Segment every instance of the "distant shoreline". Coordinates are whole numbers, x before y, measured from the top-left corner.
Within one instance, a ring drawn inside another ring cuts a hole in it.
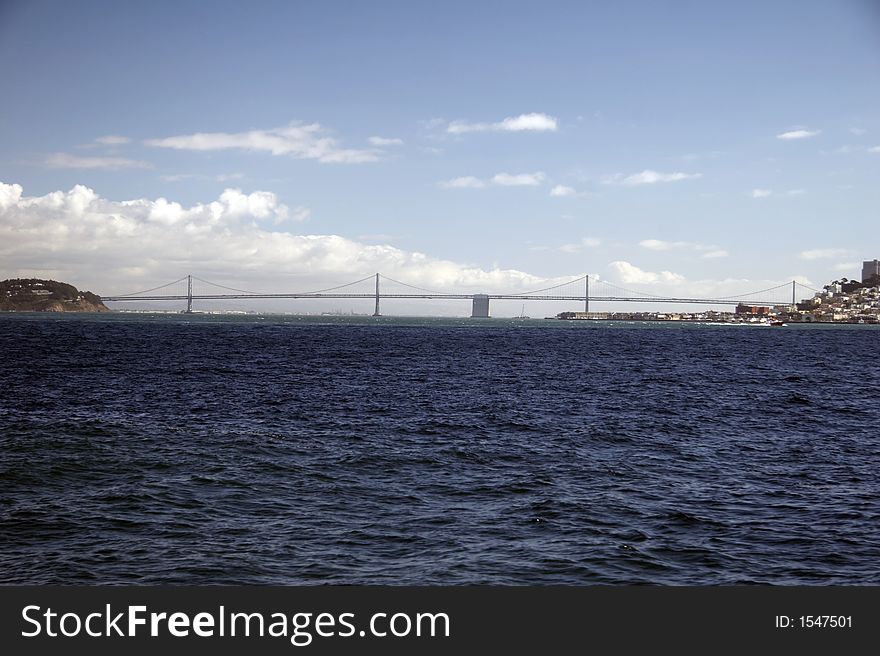
[[[570,318],[546,317],[545,320],[573,322],[629,322],[684,323],[723,325],[740,326],[769,326],[769,324],[761,322],[688,319],[635,318]],[[831,325],[880,325],[880,322],[834,321],[786,321],[784,325],[812,325],[816,324]]]
[[[251,313],[246,314],[232,313],[137,312],[123,311],[95,312],[59,312],[4,310],[0,312],[0,320],[46,320],[55,321],[76,320],[112,322],[143,322],[224,323],[252,323],[265,322],[292,325],[315,325],[326,324],[360,326],[416,326],[451,325],[496,327],[551,328],[575,324],[587,326],[608,326],[633,324],[647,326],[654,324],[658,326],[671,327],[678,325],[692,327],[751,327],[774,328],[764,323],[679,319],[559,319],[552,317],[523,319],[519,317],[503,317],[475,318],[466,316],[388,315],[377,317],[366,315],[343,315],[335,316],[308,314]],[[880,324],[831,321],[788,322],[783,327],[818,327],[879,328]]]

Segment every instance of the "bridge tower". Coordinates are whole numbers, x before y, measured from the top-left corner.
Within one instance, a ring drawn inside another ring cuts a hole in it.
[[[188,274],[187,279],[187,306],[186,313],[188,314],[192,313],[192,276]]]
[[[589,273],[585,277],[585,303],[584,312],[587,313],[589,312]]]
[[[379,278],[380,274],[376,272],[375,281],[375,308],[374,312],[372,316],[377,317],[381,316],[380,311],[380,299],[379,282]]]
[[[794,279],[792,282],[792,306],[796,306],[796,282]]]

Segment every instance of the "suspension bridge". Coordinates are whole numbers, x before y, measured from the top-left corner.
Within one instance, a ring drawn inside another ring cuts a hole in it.
[[[495,293],[468,293],[425,289],[377,273],[358,280],[324,289],[303,292],[267,293],[238,289],[215,283],[190,275],[160,286],[127,294],[103,296],[103,302],[186,301],[186,313],[192,312],[194,301],[278,299],[370,299],[374,301],[374,316],[380,316],[380,302],[394,299],[451,300],[472,300],[472,318],[490,317],[490,302],[494,300],[547,301],[583,303],[584,312],[590,312],[590,303],[622,302],[631,303],[725,305],[747,304],[757,306],[794,305],[798,300],[819,291],[795,281],[787,282],[766,289],[730,296],[714,298],[693,298],[665,296],[625,288],[587,274],[552,286],[525,292]],[[203,288],[194,292],[194,281]]]

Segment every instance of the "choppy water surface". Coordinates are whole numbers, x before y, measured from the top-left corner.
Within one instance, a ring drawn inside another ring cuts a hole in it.
[[[10,315],[0,318],[0,581],[8,583],[251,583],[550,584],[880,583],[880,331],[871,327],[735,327],[514,321],[252,318],[145,316],[46,317]]]

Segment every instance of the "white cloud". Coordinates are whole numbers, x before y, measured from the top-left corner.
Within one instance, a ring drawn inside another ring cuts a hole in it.
[[[542,113],[530,113],[520,115],[516,117],[509,117],[504,119],[501,123],[500,129],[508,131],[555,131],[557,128],[557,119]]]
[[[214,176],[210,176],[203,174],[186,173],[188,174],[165,174],[158,176],[161,181],[168,182],[177,182],[194,179],[205,180],[214,180],[218,182],[230,182],[244,179],[245,175],[241,173],[218,174]]]
[[[624,261],[613,261],[608,266],[614,271],[617,279],[624,283],[633,284],[680,283],[685,281],[684,276],[669,271],[653,272],[643,270],[628,262]]]
[[[853,127],[849,129],[850,133],[857,136],[861,136],[867,133],[867,129],[857,127]]]
[[[308,207],[298,206],[289,212],[288,212],[286,216],[282,216],[276,217],[275,224],[277,225],[286,221],[299,222],[307,220],[311,215],[311,211]]]
[[[847,249],[835,248],[825,248],[823,249],[816,249],[804,251],[800,253],[800,258],[806,260],[827,259],[846,256],[850,253]]]
[[[545,178],[545,174],[541,172],[517,174],[511,174],[502,172],[495,175],[492,179],[493,184],[504,186],[536,186],[541,184]]]
[[[674,182],[690,179],[696,179],[702,177],[702,173],[686,173],[682,172],[664,173],[651,170],[646,170],[627,176],[620,174],[609,176],[603,179],[603,184],[615,184],[625,186],[637,186],[651,184]]]
[[[97,144],[111,146],[128,144],[131,140],[130,138],[124,136],[114,135],[105,135],[107,136],[98,137],[93,141]]]
[[[65,153],[54,153],[46,159],[46,165],[52,168],[95,169],[104,169],[115,170],[129,168],[153,168],[149,162],[117,157],[81,157]]]
[[[386,242],[395,241],[403,238],[403,236],[398,234],[378,233],[373,234],[366,234],[358,235],[357,239],[362,241],[381,242]]]
[[[672,242],[654,239],[647,239],[639,242],[640,246],[649,250],[664,251],[680,248],[690,247],[692,244],[689,242]]]
[[[574,188],[562,185],[557,185],[552,188],[550,192],[550,196],[555,197],[563,197],[576,195],[577,192]]]
[[[425,288],[521,291],[563,280],[541,278],[513,269],[485,269],[379,244],[367,244],[336,235],[300,234],[274,227],[277,222],[305,219],[305,208],[289,209],[271,192],[227,189],[214,201],[186,206],[165,198],[116,201],[105,199],[87,187],[77,185],[67,192],[56,191],[41,197],[24,197],[21,185],[0,183],[0,267],[4,276],[36,275],[47,271],[78,286],[107,295],[161,284],[190,271],[211,280],[210,276],[246,276],[250,290],[306,291],[319,283],[350,280],[377,271]]]
[[[399,138],[388,138],[377,136],[371,136],[368,140],[371,145],[379,147],[392,146],[399,145],[403,145],[403,140]]]
[[[809,138],[813,137],[821,133],[821,130],[794,129],[794,130],[787,131],[776,135],[776,139],[787,140],[795,140]]]
[[[204,177],[194,174],[166,174],[158,176],[160,177],[158,178],[164,182],[178,182],[189,179],[194,179]]]
[[[425,130],[433,130],[446,125],[447,121],[446,119],[439,117],[435,117],[430,119],[424,120],[420,120],[419,123]]]
[[[490,179],[485,180],[472,176],[462,176],[438,183],[441,188],[450,189],[456,189],[465,188],[476,189],[483,188],[489,185],[503,186],[507,187],[514,186],[538,186],[543,182],[546,176],[543,172],[512,174],[502,172],[495,175]]]
[[[470,188],[473,189],[485,187],[485,183],[481,180],[473,176],[462,176],[438,183],[441,188],[452,189]]]
[[[832,269],[836,271],[851,271],[857,274],[861,271],[861,263],[857,262],[844,262],[833,265]]]
[[[594,248],[601,245],[601,241],[594,238],[582,238],[579,242],[575,243],[561,245],[558,250],[565,253],[578,253],[587,248]]]
[[[771,189],[766,189],[754,188],[749,194],[751,197],[756,199],[761,198],[766,198],[775,194]],[[791,189],[781,193],[782,196],[797,196],[805,194],[807,190],[801,189]]]
[[[657,251],[686,250],[701,252],[701,257],[706,259],[728,257],[727,251],[714,246],[685,241],[678,241],[674,242],[654,239],[647,239],[639,242],[640,246],[647,249]]]
[[[446,131],[451,134],[461,134],[470,132],[497,131],[517,132],[524,131],[557,131],[557,119],[544,113],[530,113],[512,117],[508,117],[499,122],[491,123],[470,123],[463,121],[454,121],[449,123]]]
[[[263,130],[254,130],[236,133],[200,133],[145,140],[145,145],[183,150],[207,151],[233,149],[266,152],[276,155],[288,155],[301,159],[314,159],[323,163],[361,163],[378,161],[380,152],[375,150],[348,149],[340,147],[336,139],[327,135],[325,129],[318,123],[304,124],[292,123],[285,127]]]
[[[788,282],[789,284],[768,299],[761,299],[782,303],[790,299],[790,281],[795,278],[799,283],[813,287],[817,285],[802,275],[786,275],[776,279],[756,279],[734,278],[703,279],[691,280],[680,274],[669,271],[650,271],[644,270],[626,261],[615,261],[608,264],[611,274],[608,280],[636,291],[640,289],[646,293],[654,295],[687,298],[720,299],[751,294],[759,290],[775,287]],[[594,294],[618,295],[613,288],[604,290],[598,285]],[[693,306],[679,306],[682,311],[700,312],[700,308]],[[641,306],[648,310],[652,309],[661,310],[665,307],[661,305],[653,307],[648,304]],[[722,309],[730,310],[733,306],[727,306]]]
[[[880,153],[880,146],[875,146],[867,149],[869,153]]]

